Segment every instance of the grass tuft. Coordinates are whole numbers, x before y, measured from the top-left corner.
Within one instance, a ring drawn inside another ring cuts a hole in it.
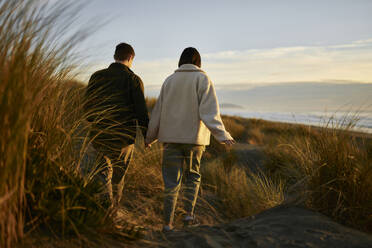
[[[224,211],[229,218],[239,218],[253,215],[270,208],[281,204],[284,200],[284,185],[279,181],[274,181],[262,172],[255,173],[241,167],[235,166],[226,171],[221,160],[217,159],[208,163],[203,167],[202,172],[204,183],[207,187],[211,187],[221,199],[223,201]]]
[[[352,116],[349,118],[345,117],[341,122],[335,122],[329,121],[324,127],[304,129],[302,134],[290,137],[283,135],[277,144],[268,146],[266,150],[269,159],[267,165],[273,175],[280,177],[292,188],[292,194],[296,194],[308,208],[321,212],[339,222],[367,232],[372,232],[372,218],[371,214],[372,194],[372,157],[370,151],[372,139],[365,135],[361,135],[351,132],[356,123],[356,119]]]

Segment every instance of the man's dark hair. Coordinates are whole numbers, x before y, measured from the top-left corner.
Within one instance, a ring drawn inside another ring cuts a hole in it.
[[[126,43],[121,43],[117,45],[115,50],[114,59],[119,61],[123,61],[129,59],[130,56],[134,56],[133,57],[135,56],[134,48],[133,50],[132,46]]]
[[[179,67],[184,64],[193,64],[199,67],[201,67],[201,57],[199,53],[196,48],[191,47],[185,48],[181,55],[178,65]]]

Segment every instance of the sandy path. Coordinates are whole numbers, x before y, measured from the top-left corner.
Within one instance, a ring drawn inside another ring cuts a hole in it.
[[[255,216],[234,221],[234,222],[213,227],[209,226],[202,226],[188,230],[176,231],[166,235],[167,242],[167,246],[172,247],[249,247],[267,248],[271,247],[286,248],[313,248],[317,247],[322,248],[348,248],[352,247],[365,248],[372,248],[372,236],[343,226],[318,213],[297,207],[281,206],[263,212]]]

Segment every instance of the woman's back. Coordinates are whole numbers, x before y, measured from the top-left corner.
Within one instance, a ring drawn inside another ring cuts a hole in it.
[[[199,111],[199,104],[202,96],[201,91],[203,87],[205,88],[209,81],[208,77],[201,69],[194,65],[190,64],[185,64],[175,71],[175,73],[168,77],[164,83],[161,94],[162,106],[160,116],[159,140],[162,142],[175,143],[192,143],[199,144],[209,143],[209,132],[201,121]],[[206,136],[208,136],[208,141],[206,140]]]
[[[160,142],[167,143],[179,143],[205,145],[209,145],[210,141],[210,132],[217,138],[216,139],[222,142],[233,138],[230,135],[225,129],[220,116],[218,103],[213,84],[205,73],[199,67],[192,64],[183,64],[170,76],[165,81],[163,85],[157,102],[152,113],[146,140],[150,142],[158,138]]]

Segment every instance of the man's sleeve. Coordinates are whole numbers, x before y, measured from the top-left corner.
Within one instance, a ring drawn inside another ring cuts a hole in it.
[[[85,114],[86,118],[89,122],[93,122],[94,120],[93,112],[95,108],[97,97],[95,91],[97,91],[95,88],[96,74],[93,74],[90,78],[88,85],[86,86],[85,93],[85,98],[83,103],[83,107]]]
[[[148,112],[145,99],[144,92],[144,88],[142,80],[137,76],[135,76],[134,79],[134,87],[131,88],[134,106],[135,113],[138,124],[144,137],[146,136],[146,133],[148,126],[149,121]]]
[[[214,87],[214,86],[207,76],[202,82],[201,81],[202,85],[199,89],[198,93],[200,101],[199,110],[199,114],[201,119],[211,132],[214,137],[220,142],[233,139],[230,134],[226,131],[220,115],[219,107],[217,98]]]
[[[164,85],[163,85],[159,96],[157,99],[156,103],[151,113],[151,116],[148,129],[147,132],[146,139],[146,143],[150,144],[151,143],[155,141],[158,137],[159,130],[160,124],[161,115],[162,105],[163,93],[163,89]]]

